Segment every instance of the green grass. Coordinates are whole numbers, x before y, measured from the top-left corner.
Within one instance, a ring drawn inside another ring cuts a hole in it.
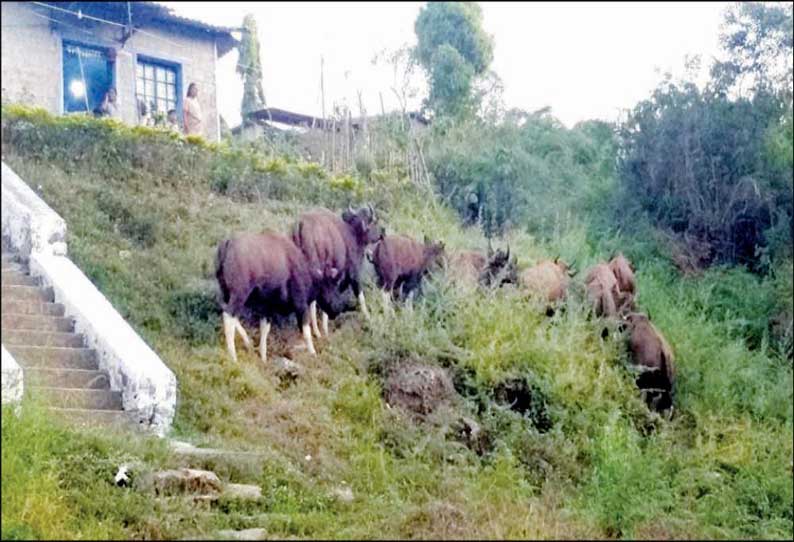
[[[787,285],[778,278],[759,279],[741,270],[712,269],[699,278],[681,278],[649,235],[605,237],[571,216],[546,240],[516,229],[507,239],[522,266],[559,254],[580,268],[567,309],[549,319],[509,288],[494,292],[473,291],[436,276],[413,308],[387,313],[371,283],[366,293],[373,315],[368,323],[356,315],[334,326],[331,339],[318,341],[318,357],[298,356],[306,375],[289,387],[280,386],[275,370],[241,348],[239,364],[225,357],[214,298],[212,264],[216,242],[237,231],[287,230],[297,214],[312,205],[283,191],[281,197],[252,201],[222,192],[198,171],[196,181],[161,182],[151,170],[120,178],[63,160],[37,161],[23,149],[6,144],[3,158],[24,179],[35,179],[45,200],[68,221],[70,255],[177,375],[180,390],[173,435],[213,446],[266,451],[267,461],[254,467],[211,465],[232,479],[260,483],[265,497],[259,505],[225,505],[203,516],[184,506],[166,510],[134,492],[121,493],[106,481],[112,464],[129,455],[153,468],[175,461],[157,443],[129,443],[59,430],[38,415],[25,413],[20,420],[3,411],[3,538],[177,537],[212,533],[215,528],[266,527],[272,537],[355,538],[391,537],[584,538],[792,538],[792,364],[776,348],[767,326]],[[601,324],[587,317],[580,284],[585,268],[620,247],[638,267],[639,301],[675,348],[679,376],[676,417],[670,423],[648,413],[639,397],[626,364],[626,346],[616,333],[601,341]],[[446,410],[417,425],[381,399],[381,377],[391,363],[413,360],[449,367],[464,394],[455,408],[475,419],[492,435],[492,450],[481,457],[447,435],[454,416]],[[483,248],[486,242],[477,231],[460,229],[453,212],[424,195],[397,185],[378,202],[388,231],[443,239],[450,248]],[[490,399],[497,382],[518,375],[530,380],[552,426],[540,428],[536,415],[524,416],[496,407]],[[342,484],[352,487],[356,499],[347,505],[329,495]],[[274,355],[285,353],[285,338],[296,330],[275,331]]]

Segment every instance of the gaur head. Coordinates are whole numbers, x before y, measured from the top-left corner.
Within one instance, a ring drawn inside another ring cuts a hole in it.
[[[358,240],[362,245],[366,245],[378,242],[385,236],[385,228],[378,223],[378,219],[372,206],[368,205],[369,206],[354,210],[350,207],[342,213],[342,218],[353,230]]]
[[[346,296],[344,292],[340,292],[340,287],[343,275],[337,268],[329,264],[325,264],[323,269],[314,269],[312,272],[318,297],[317,298],[318,306],[332,318],[333,318],[344,312],[355,310],[356,306],[356,300],[350,295]]]
[[[494,252],[491,247],[489,240],[488,255],[488,261],[486,269],[481,277],[481,281],[487,285],[493,285],[495,282],[497,286],[510,283],[514,284],[518,282],[517,261],[517,257],[510,258],[510,248],[508,244],[506,251],[498,249]]]
[[[424,237],[424,248],[425,262],[427,262],[427,270],[436,269],[442,266],[446,255],[445,252],[445,246],[443,242],[444,241],[432,242],[426,234]]]
[[[624,310],[620,316],[620,319],[618,325],[618,330],[622,332],[633,329],[635,325],[645,322],[650,322],[651,318],[649,312],[648,314],[632,311],[634,310]]]
[[[570,278],[574,276],[578,273],[578,269],[576,267],[576,263],[575,259],[570,265],[558,256],[556,256],[553,262],[562,272],[567,274]]]

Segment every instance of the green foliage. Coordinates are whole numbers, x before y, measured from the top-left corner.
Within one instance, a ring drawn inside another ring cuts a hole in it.
[[[476,2],[429,2],[420,11],[415,24],[417,38],[416,57],[426,72],[430,86],[430,94],[426,103],[438,116],[464,116],[474,111],[477,106],[473,86],[474,80],[485,73],[493,58],[493,39],[482,29],[482,11]]]
[[[244,16],[242,28],[242,38],[238,48],[239,52],[236,70],[243,78],[243,95],[241,107],[241,113],[244,119],[250,113],[261,110],[265,107],[265,99],[262,84],[262,75],[260,46],[258,36],[258,30],[255,17],[251,14]]]
[[[767,246],[763,231],[790,221],[794,212],[792,200],[792,169],[764,158],[768,127],[778,121],[779,109],[776,100],[762,93],[757,94],[752,101],[744,99],[730,100],[722,94],[699,90],[693,83],[677,84],[667,80],[656,89],[651,98],[638,103],[621,129],[621,145],[620,170],[624,193],[621,208],[623,219],[632,220],[633,214],[625,212],[633,207],[649,214],[655,224],[705,243],[711,252],[703,257],[707,261],[740,263],[759,266],[762,247]]]
[[[551,117],[530,115],[514,111],[498,125],[492,126],[476,120],[458,124],[433,137],[426,159],[442,196],[466,218],[473,212],[478,216],[487,235],[497,235],[512,227],[520,226],[535,234],[548,235],[572,216],[589,214],[593,221],[608,213],[606,207],[613,189],[615,145],[611,127],[605,123],[587,123],[569,131]],[[477,204],[472,211],[472,201]]]

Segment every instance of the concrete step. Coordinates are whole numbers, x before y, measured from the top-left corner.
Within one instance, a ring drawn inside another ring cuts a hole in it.
[[[85,343],[82,335],[70,332],[45,332],[37,330],[4,330],[3,339],[4,344],[9,345],[14,344],[26,346],[72,347],[74,348],[83,347]]]
[[[15,271],[20,272],[27,273],[27,269],[25,265],[19,262],[14,261],[14,262],[7,261],[3,261],[0,269],[2,272]]]
[[[4,285],[39,286],[40,282],[38,278],[32,277],[28,274],[17,271],[3,271],[0,277],[0,282]]]
[[[71,408],[64,408],[50,407],[49,411],[62,420],[73,426],[82,428],[97,427],[111,427],[119,429],[129,430],[142,429],[140,425],[134,422],[127,412],[120,410],[98,410]]]
[[[0,319],[0,324],[4,330],[33,330],[43,332],[70,332],[74,330],[74,323],[73,319],[66,317],[61,317],[37,315],[9,313],[4,311]]]
[[[93,349],[85,348],[55,347],[29,346],[6,344],[7,349],[24,369],[30,367],[79,369],[90,370],[98,370],[98,365],[96,357],[96,353]]]
[[[3,297],[7,300],[18,300],[34,302],[54,302],[54,294],[51,287],[38,287],[30,286],[6,285],[3,283],[1,291]]]
[[[110,390],[110,382],[108,373],[104,371],[93,370],[48,368],[32,367],[24,370],[25,382],[33,386],[94,389]]]
[[[33,396],[41,398],[50,405],[55,407],[96,410],[122,410],[123,406],[121,392],[108,390],[30,386],[28,389]]]
[[[58,303],[36,301],[32,302],[16,299],[12,300],[3,298],[0,304],[0,309],[3,315],[10,314],[19,314],[42,315],[63,317],[65,313],[65,309],[63,305]]]

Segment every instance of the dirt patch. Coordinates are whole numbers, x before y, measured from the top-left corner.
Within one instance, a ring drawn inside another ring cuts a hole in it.
[[[429,365],[408,362],[396,366],[390,371],[385,383],[384,395],[387,403],[422,416],[429,414],[435,410],[438,406],[454,397],[455,391],[451,378],[445,369]]]
[[[538,431],[544,432],[551,428],[552,424],[547,408],[547,401],[543,393],[538,386],[530,382],[525,377],[514,377],[502,381],[494,386],[493,393],[495,402],[514,411],[530,418]]]

